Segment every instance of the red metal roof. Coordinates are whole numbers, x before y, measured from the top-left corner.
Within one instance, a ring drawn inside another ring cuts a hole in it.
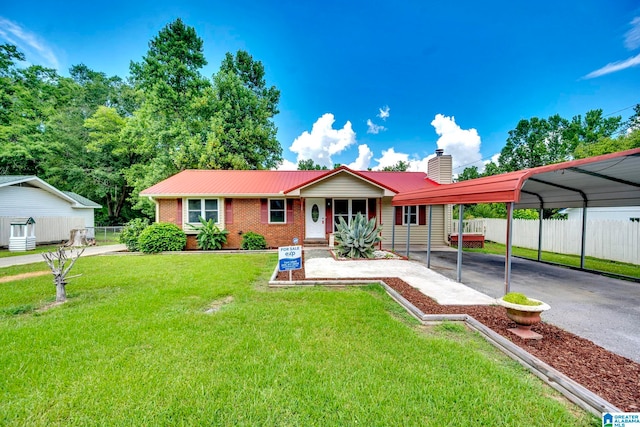
[[[438,184],[428,179],[425,173],[416,172],[354,171],[342,165],[338,170],[322,171],[294,171],[252,170],[185,170],[142,191],[139,195],[157,197],[170,196],[193,195],[264,196],[284,194],[298,188],[320,181],[343,171],[360,177],[365,180],[397,193],[402,191],[435,188]]]
[[[605,155],[544,166],[513,172],[442,185],[434,189],[411,191],[396,195],[393,199],[393,205],[467,204],[497,202],[515,202],[517,208],[538,208],[543,201],[545,207],[581,207],[586,200],[589,206],[627,206],[640,204],[640,148]]]

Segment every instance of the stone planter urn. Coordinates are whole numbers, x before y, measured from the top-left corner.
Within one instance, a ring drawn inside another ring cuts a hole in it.
[[[526,298],[533,303],[539,303],[538,305],[520,304],[507,301],[503,297],[496,300],[497,304],[506,308],[507,317],[516,323],[516,328],[511,328],[507,330],[524,339],[542,339],[542,335],[532,331],[531,327],[541,321],[541,313],[551,308],[547,303],[531,298]]]

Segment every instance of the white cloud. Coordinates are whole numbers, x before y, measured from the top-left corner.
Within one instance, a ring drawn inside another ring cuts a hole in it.
[[[625,35],[625,42],[624,42],[626,49],[633,50],[640,47],[640,17],[635,17],[630,23],[632,27]]]
[[[377,116],[383,120],[385,120],[389,117],[390,113],[390,109],[389,106],[385,106],[381,108],[379,108],[379,113]]]
[[[400,153],[395,151],[394,147],[392,147],[387,150],[382,150],[382,156],[376,160],[378,163],[378,165],[372,169],[377,170],[381,170],[385,167],[390,167],[396,165],[399,161],[408,162],[409,160],[409,155],[405,153]]]
[[[446,154],[452,155],[453,165],[454,170],[462,165],[472,165],[477,163],[481,164],[482,158],[480,151],[481,139],[476,129],[463,129],[455,123],[455,117],[448,117],[441,114],[437,114],[431,123],[439,137],[436,144],[438,148],[442,148]]]
[[[635,66],[640,65],[640,53],[638,55],[622,60],[609,63],[598,69],[587,74],[584,78],[589,79],[598,77],[626,69]],[[640,47],[640,17],[635,17],[630,23],[631,29],[626,32],[625,35],[624,45],[629,50],[634,50]]]
[[[297,163],[292,162],[288,160],[284,159],[281,164],[277,167],[277,170],[297,170]]]
[[[24,29],[19,25],[5,18],[0,17],[0,38],[5,40],[9,43],[17,46],[24,53],[29,63],[41,65],[59,70],[59,62],[56,56],[51,49],[44,42],[40,40],[38,36]]]
[[[297,161],[311,159],[317,164],[331,168],[333,167],[333,162],[331,156],[340,153],[356,142],[356,135],[352,128],[351,122],[347,121],[342,129],[333,129],[333,125],[335,121],[334,115],[330,113],[326,113],[317,120],[313,125],[311,132],[305,131],[297,137],[289,148],[292,152],[297,153]]]
[[[384,126],[375,124],[369,118],[367,121],[368,130],[367,128],[367,133],[373,134],[377,134],[382,131],[385,131],[386,129]]]
[[[381,170],[386,167],[394,166],[400,161],[410,164],[406,170],[413,172],[427,172],[428,160],[434,156],[434,153],[423,158],[419,158],[418,156],[410,156],[409,154],[395,151],[394,147],[390,148],[382,151],[382,156],[375,160],[379,163],[371,169],[376,170]]]
[[[373,152],[370,149],[366,144],[362,144],[358,146],[358,155],[357,159],[353,162],[347,165],[350,168],[354,170],[367,170],[370,164],[370,162],[373,156]]]
[[[640,65],[640,54],[622,61],[613,62],[608,64],[601,68],[590,73],[585,76],[586,79],[590,79],[622,70],[638,65]]]

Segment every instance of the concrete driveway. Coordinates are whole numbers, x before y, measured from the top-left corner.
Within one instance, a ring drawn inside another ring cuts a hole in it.
[[[517,258],[513,258],[511,291],[524,293],[528,296],[542,300],[551,305],[551,310],[543,314],[544,320],[591,341],[615,353],[640,362],[640,284]],[[465,252],[463,256],[462,283],[491,297],[501,297],[504,293],[504,256],[487,254]],[[432,269],[449,278],[456,279],[456,251],[439,251],[432,253]],[[426,263],[426,251],[413,251],[410,259]]]

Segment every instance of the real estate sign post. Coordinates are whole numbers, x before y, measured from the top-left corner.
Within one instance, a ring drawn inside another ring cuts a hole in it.
[[[292,270],[297,270],[302,268],[301,258],[302,248],[301,246],[288,246],[284,247],[279,247],[279,261],[278,265],[279,267],[279,271],[289,271],[289,281],[293,280],[292,279]]]

